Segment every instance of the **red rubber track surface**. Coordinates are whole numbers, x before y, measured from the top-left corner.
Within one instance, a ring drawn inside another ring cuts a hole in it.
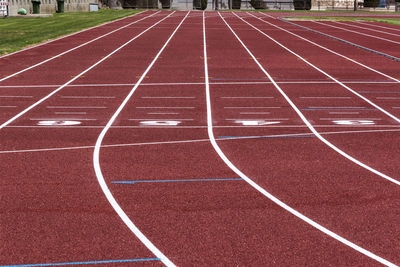
[[[276,205],[245,182],[239,180],[200,182],[155,182],[161,180],[214,179],[240,178],[221,159],[208,139],[203,43],[203,12],[191,12],[106,134],[100,156],[100,165],[108,187],[122,208],[149,240],[176,265],[313,265],[379,265],[375,261],[319,231]],[[125,225],[103,195],[92,166],[93,147],[101,130],[187,13],[176,12],[156,26],[44,102],[0,130],[1,186],[1,238],[0,265],[138,259],[155,257]],[[218,144],[233,164],[259,185],[292,207],[335,233],[398,265],[400,237],[398,208],[400,203],[398,186],[354,164],[312,136],[300,118],[265,76],[216,12],[206,12],[207,58],[210,84],[213,127]],[[222,13],[224,18],[260,62],[319,132],[337,147],[372,167],[399,180],[399,124],[395,121],[300,60],[230,13]],[[159,14],[8,80],[0,83],[0,108],[2,123],[56,89],[145,29],[171,13],[163,11]],[[396,116],[400,116],[396,95],[384,92],[397,92],[400,88],[398,83],[323,50],[245,14],[238,15],[356,91],[369,91],[363,95]],[[398,63],[269,18],[264,19],[390,75],[397,75]],[[374,125],[344,126],[332,122],[347,116],[363,119],[373,118]],[[236,120],[272,120],[280,123],[274,125],[246,127]],[[349,107],[360,107],[352,115],[334,114],[322,107]],[[81,121],[77,126],[37,126],[38,121]],[[177,126],[143,126],[143,121],[180,121]],[[80,34],[96,31],[98,35],[115,29],[116,25],[108,24]],[[74,36],[63,39],[66,49],[79,43]],[[155,181],[120,185],[114,181]],[[50,151],[45,149],[71,147],[75,149]],[[160,265],[159,260],[136,264]],[[117,22],[127,23],[145,14]],[[43,59],[36,56],[35,63]],[[49,47],[44,45],[33,50]]]

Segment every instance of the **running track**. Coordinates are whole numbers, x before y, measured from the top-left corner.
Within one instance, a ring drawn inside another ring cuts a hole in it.
[[[399,161],[400,89],[399,62],[275,18],[261,13],[146,11],[133,16],[17,53],[0,58],[0,94],[1,219],[1,265],[50,266],[63,264],[144,265],[242,265],[253,266],[276,265],[399,265],[400,243],[400,178]],[[355,34],[343,29],[350,29],[372,35],[356,38],[360,45],[374,49],[381,48],[375,37],[381,37],[392,41],[392,51],[398,53],[399,27],[377,23],[348,23],[334,33],[351,42]],[[323,32],[334,23],[293,22]],[[366,24],[377,31],[361,29]]]

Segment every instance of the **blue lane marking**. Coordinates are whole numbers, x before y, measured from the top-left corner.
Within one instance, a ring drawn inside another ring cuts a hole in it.
[[[299,138],[306,137],[316,137],[312,134],[307,134],[303,135],[283,135],[275,136],[277,135],[267,136],[220,136],[216,138],[223,139],[232,139],[249,138],[278,138],[282,137],[286,138],[290,137],[294,138],[295,137],[301,137]]]
[[[134,262],[153,261],[158,261],[161,259],[159,258],[146,258],[144,259],[135,259],[115,260],[96,261],[78,262],[74,262],[56,263],[52,263],[36,264],[16,265],[1,265],[0,267],[25,267],[44,266],[52,266],[71,265],[90,264],[94,264],[113,263],[117,263]]]
[[[308,108],[304,109],[301,110],[305,110],[311,111],[320,110],[372,110],[376,111],[378,109],[359,109],[353,108],[355,109],[338,108]]]
[[[360,93],[400,93],[400,91],[357,91]]]
[[[110,183],[128,184],[141,183],[168,182],[192,182],[211,181],[231,181],[244,180],[241,178],[229,178],[227,179],[190,179],[172,180],[145,180],[127,181],[113,181]]]

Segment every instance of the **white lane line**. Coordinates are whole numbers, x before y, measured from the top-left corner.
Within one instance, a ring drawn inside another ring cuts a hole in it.
[[[337,118],[319,118],[319,120],[339,120],[337,119],[342,120],[374,120],[372,121],[377,120],[383,120],[380,118],[365,118],[361,117],[357,118],[341,118],[335,117]]]
[[[238,119],[224,119],[227,120],[235,120],[233,121],[238,120],[290,120],[287,118],[259,118],[257,119],[253,118],[255,119],[251,118],[253,119],[245,118],[244,119],[242,118]]]
[[[246,97],[242,96],[244,97],[221,97],[219,98],[226,99],[272,99],[275,97]]]
[[[60,98],[71,99],[112,99],[117,97],[114,96],[60,96]]]
[[[351,97],[324,97],[318,96],[320,97],[300,97],[298,98],[307,99],[351,99]]]
[[[100,166],[100,149],[102,145],[103,140],[106,134],[118,116],[131,98],[133,94],[139,86],[168,44],[185,20],[190,13],[190,10],[178,25],[160,50],[143,73],[135,85],[115,112],[105,126],[98,137],[93,154],[93,166],[99,183],[107,199],[117,213],[124,222],[129,228],[141,241],[145,246],[167,266],[175,266],[175,264],[171,261],[156,247],[153,244],[137,227],[126,214],[123,210],[119,205],[113,196],[106,183]]]
[[[398,34],[391,33],[383,31],[370,28],[363,27],[347,23],[344,23],[336,21],[332,21],[333,23],[341,25],[344,25],[357,28],[363,29],[376,32],[385,34],[394,36],[399,37],[400,37],[400,35]]]
[[[292,208],[268,192],[249,178],[236,167],[226,156],[219,147],[214,138],[211,113],[211,104],[208,81],[208,74],[207,59],[205,37],[205,27],[203,23],[204,49],[204,54],[206,85],[207,107],[208,131],[211,143],[221,158],[234,172],[269,199],[292,214],[324,233],[344,244],[365,255],[381,263],[391,266],[395,266],[394,264],[355,244],[331,231]],[[221,15],[218,11],[221,18],[237,39],[246,50],[256,63],[273,83],[274,81],[270,75],[265,70],[254,56],[248,49]],[[278,84],[275,83],[274,85],[294,108],[300,116],[307,124],[314,134],[315,135],[321,137],[312,127],[299,110],[285,94],[281,89]]]
[[[376,97],[376,99],[379,99],[386,100],[384,99],[389,100],[396,100],[400,99],[400,97]]]
[[[240,112],[240,114],[271,114],[271,112]]]
[[[71,36],[79,34],[86,31],[92,30],[92,29],[104,26],[108,24],[114,23],[118,21],[133,17],[146,12],[147,10],[146,11],[142,11],[127,17],[125,17],[115,20],[104,23],[76,32],[63,36],[60,37],[49,41],[32,46],[28,47],[18,51],[1,56],[0,55],[0,59],[6,57],[29,50],[35,48],[63,39]]]
[[[329,112],[329,114],[360,114],[360,112]]]
[[[282,107],[223,107],[226,109],[271,109],[280,108]]]
[[[46,106],[46,108],[51,109],[104,109],[108,107],[103,106]]]
[[[86,112],[54,112],[54,114],[61,115],[84,115],[88,113]]]
[[[194,107],[135,107],[138,109],[194,109]]]
[[[389,27],[385,27],[380,25],[376,25],[375,23],[367,23],[359,21],[353,21],[356,23],[365,25],[372,26],[380,28],[387,29],[395,31],[400,31],[400,29],[397,29]]]
[[[180,113],[174,112],[169,112],[171,113],[166,112],[162,113],[164,112],[155,112],[153,113],[148,113],[146,114],[153,115],[176,115]]]
[[[77,79],[110,57],[129,44],[154,27],[169,17],[172,13],[171,14],[163,18],[152,25],[126,42],[122,45],[92,65],[88,68],[77,75],[72,79],[67,82],[49,94],[33,104],[16,115],[7,121],[0,125],[0,129],[1,129],[8,125],[29,111],[48,99],[57,93]],[[58,107],[52,106],[47,106],[47,108],[56,108]],[[68,107],[71,108],[73,107]]]
[[[285,29],[276,25],[266,21],[251,14],[250,15],[262,21],[267,24],[279,29],[299,38],[300,39],[305,41],[331,53],[343,58],[367,69],[381,75],[394,81],[397,83],[400,83],[400,80],[393,77],[377,70],[359,62],[346,56],[341,54],[321,45],[314,42],[299,35]],[[265,16],[270,17],[270,16],[264,13],[260,13]],[[342,81],[342,83],[348,83],[350,82],[346,82]],[[363,83],[365,82],[360,82]]]
[[[170,96],[168,97],[165,96],[161,97],[142,97],[140,98],[147,99],[195,99],[195,97],[184,97],[174,96]]]
[[[145,118],[147,119],[127,119],[130,121],[142,121],[149,120],[153,121],[151,120],[159,121],[159,120],[163,121],[167,120],[178,121],[193,121],[193,119],[182,119],[166,118],[153,118],[155,119],[149,118]]]
[[[274,80],[271,76],[265,69],[251,52],[244,44],[234,32],[232,28],[228,25],[226,21],[224,20],[225,23],[231,30],[240,41],[242,45],[253,59],[258,66],[270,80],[272,82],[273,82],[275,87],[290,105],[295,111],[302,120],[315,135],[319,139],[328,146],[341,155],[356,164],[385,179],[397,185],[400,185],[400,181],[392,178],[387,175],[376,170],[365,164],[341,150],[337,147],[321,136],[307,119],[304,115],[293,102],[280,87],[278,84],[274,83]],[[329,77],[333,80],[336,80],[328,74],[313,65],[297,54],[257,28],[240,17],[233,13],[237,17],[242,21],[253,28],[258,31],[283,48],[299,58],[311,66],[323,73]],[[400,122],[398,118],[384,110],[385,113],[386,114],[390,114],[390,117],[395,118],[397,122]],[[382,110],[380,107],[368,100],[372,105]],[[349,88],[346,85],[345,88]],[[337,120],[337,118],[334,119]]]
[[[119,87],[117,86],[123,87],[132,86],[135,84],[70,84],[65,87]],[[337,84],[333,81],[317,81],[299,80],[297,81],[277,81],[276,84]],[[339,80],[345,84],[395,84],[399,82],[393,81],[375,81],[371,80],[353,81]],[[270,82],[259,82],[250,81],[246,82],[210,82],[210,84],[215,85],[250,85],[273,84]],[[173,86],[200,85],[204,85],[204,83],[193,82],[189,83],[142,83],[141,86]],[[0,88],[50,88],[54,87],[55,88],[62,85],[25,85],[21,86],[5,85],[0,85]]]
[[[161,11],[159,11],[143,18],[116,29],[106,34],[100,36],[82,44],[77,46],[70,49],[38,63],[26,68],[7,76],[0,79],[0,83],[1,82],[15,76],[20,74],[26,71],[34,68],[66,54],[77,49],[87,45],[113,33],[123,29],[131,25],[141,21],[152,16],[156,14]]]
[[[1,95],[0,98],[33,98],[33,96],[20,96],[6,95]]]
[[[164,141],[150,142],[130,143],[118,144],[106,145],[102,145],[101,148],[125,147],[134,146],[158,145],[169,144],[181,144],[201,142],[209,142],[209,138],[205,139],[180,140],[172,141]],[[74,147],[66,147],[44,148],[32,149],[10,150],[0,150],[0,154],[19,153],[37,152],[56,151],[68,150],[91,149],[96,146],[76,146]],[[274,137],[282,137],[304,135],[309,135],[312,133],[306,132],[305,133],[289,134],[270,135],[258,136],[244,136],[228,138],[216,138],[217,141],[226,141],[242,139],[262,139]],[[391,129],[387,130],[370,130],[348,131],[324,132],[319,133],[325,135],[344,134],[367,133],[379,133],[396,132],[400,132],[400,129]],[[216,128],[216,126],[213,127]]]
[[[381,40],[397,44],[400,44],[400,42],[395,41],[388,39],[376,36],[355,31],[341,27],[339,27],[325,23],[323,23],[316,21],[311,21],[314,23],[322,25],[327,26],[338,29],[345,31],[346,31],[354,33],[365,36]]]
[[[379,106],[367,98],[360,94],[341,82],[330,75],[321,69],[314,65],[298,54],[288,48],[267,34],[248,22],[233,12],[234,15],[251,27],[281,47],[301,60],[305,63],[326,76],[347,90],[356,95],[360,98],[362,99],[370,105],[371,105],[378,109],[399,123],[400,123],[400,119]],[[400,80],[391,77],[394,80],[398,81],[400,84]],[[390,77],[390,76],[380,73],[386,77]],[[367,68],[371,70],[373,69],[365,66]],[[273,85],[277,85],[276,83]]]
[[[57,121],[61,120],[78,121],[95,121],[98,119],[81,118],[31,118],[28,120],[35,121]]]

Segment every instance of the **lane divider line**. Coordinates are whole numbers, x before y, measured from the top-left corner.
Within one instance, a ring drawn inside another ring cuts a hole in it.
[[[171,144],[180,144],[202,142],[206,142],[210,139],[193,139],[191,140],[162,141],[156,142],[150,142],[132,143],[122,144],[102,145],[101,148],[125,147],[134,146],[158,145]],[[19,153],[39,152],[56,151],[68,150],[91,149],[96,146],[77,146],[75,147],[64,147],[31,149],[19,150],[0,150],[0,154]],[[388,129],[384,130],[369,130],[347,131],[326,132],[322,132],[319,134],[325,135],[344,134],[367,133],[377,133],[396,132],[400,132],[400,129]],[[286,134],[263,136],[233,136],[229,138],[233,140],[238,139],[257,139],[268,138],[277,137],[275,138],[284,137],[288,137],[302,135],[306,135],[309,133],[300,133],[296,134]],[[225,141],[226,137],[222,136],[215,139],[218,141]]]
[[[240,39],[229,25],[221,15],[221,17],[225,23],[231,30],[238,39],[242,45],[251,56],[256,64],[273,83],[275,87],[290,105],[295,111],[301,119],[314,134],[324,143],[338,153],[351,161],[356,164],[381,177],[397,185],[400,185],[400,181],[397,180],[385,174],[380,172],[356,159],[340,149],[331,143],[318,133],[318,132],[307,119],[304,115],[294,103],[286,94],[274,80],[271,76]],[[274,39],[245,20],[238,16],[233,12],[234,15],[245,23],[264,35],[277,44],[286,50],[299,58],[306,63],[322,73],[329,77],[334,81],[335,79],[300,56]],[[361,96],[364,99],[369,103],[394,119],[398,122],[400,122],[400,119],[383,109],[369,100]],[[343,84],[343,87],[351,91],[355,94],[360,95],[354,91]],[[337,83],[341,84],[340,82]]]
[[[150,15],[128,24],[112,31],[106,34],[100,36],[96,38],[77,46],[65,51],[50,58],[42,61],[38,63],[26,68],[7,76],[0,79],[0,82],[6,80],[22,73],[29,70],[55,59],[75,50],[98,40],[111,34],[121,30],[145,19],[153,16],[161,11],[156,12]]]
[[[166,19],[174,13],[175,12],[173,12],[152,25],[116,49],[88,68],[77,75],[73,78],[56,89],[49,94],[25,109],[19,113],[2,124],[0,126],[0,130],[16,120],[17,119],[29,111],[48,99],[76,80],[83,75],[88,72],[95,67],[129,44],[154,27]],[[49,106],[46,108],[60,108],[57,106]]]
[[[304,215],[286,204],[268,192],[263,188],[249,178],[243,173],[232,163],[230,161],[219,147],[214,138],[212,122],[210,90],[208,82],[208,77],[206,80],[207,113],[208,117],[208,132],[212,145],[223,160],[232,170],[257,190],[272,201],[292,214],[305,222],[342,243],[367,256],[383,264],[390,266],[397,266],[392,263],[357,245],[337,234],[331,231],[314,221]],[[262,66],[229,25],[218,11],[219,15],[229,29],[259,67],[267,76],[273,83],[274,81],[270,75]],[[275,82],[275,86],[298,113],[301,118],[309,125],[309,123],[302,114]],[[205,25],[204,16],[203,19],[203,29],[205,66],[206,78],[208,75],[207,56],[206,46]],[[321,137],[311,126],[310,130],[317,136]]]
[[[370,28],[363,27],[352,24],[339,22],[338,21],[334,21],[334,23],[341,25],[344,25],[357,28],[363,29],[376,32],[385,34],[394,36],[399,37],[400,37],[400,35],[398,34],[391,33],[380,30],[378,30]]]
[[[147,68],[143,73],[135,85],[115,112],[105,126],[98,137],[95,146],[93,154],[93,165],[97,179],[107,199],[122,220],[141,242],[157,257],[167,266],[175,266],[175,264],[170,260],[147,238],[137,227],[127,215],[120,206],[112,194],[105,181],[100,165],[100,151],[104,137],[118,116],[131,98],[134,93],[146,76],[150,70],[181,26],[186,19],[190,13],[190,10],[184,17],[154,58]],[[174,14],[173,11],[170,15]]]

